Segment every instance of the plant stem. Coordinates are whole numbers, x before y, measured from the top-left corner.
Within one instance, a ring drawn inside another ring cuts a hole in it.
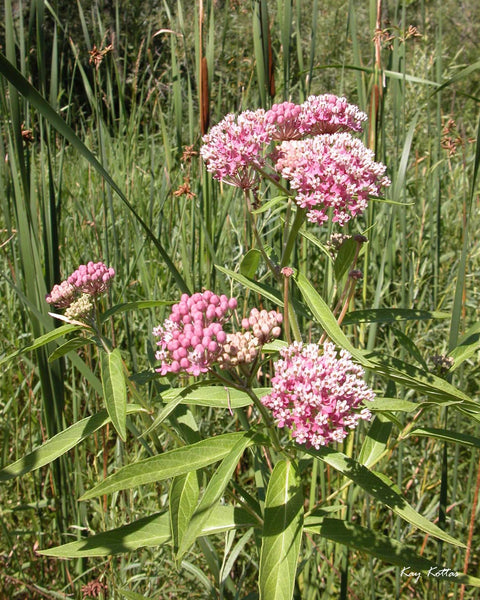
[[[291,256],[296,238],[299,231],[305,219],[306,213],[306,209],[304,208],[297,207],[294,220],[288,235],[287,240],[284,247],[280,264],[281,267],[287,266]]]

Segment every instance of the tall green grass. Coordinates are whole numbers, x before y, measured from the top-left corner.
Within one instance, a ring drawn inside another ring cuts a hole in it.
[[[102,258],[118,272],[111,303],[149,299],[176,300],[179,290],[228,289],[234,285],[214,265],[235,268],[251,241],[241,196],[233,188],[219,186],[204,172],[197,153],[185,160],[185,146],[198,153],[202,123],[215,123],[228,113],[291,99],[301,103],[308,95],[329,92],[347,96],[370,115],[365,141],[388,166],[392,184],[388,202],[374,201],[358,227],[370,240],[360,259],[365,283],[352,308],[397,307],[447,311],[450,320],[395,326],[377,323],[350,327],[359,346],[389,353],[418,364],[455,347],[458,340],[478,319],[478,255],[475,173],[478,168],[477,114],[480,91],[474,79],[478,72],[473,42],[452,30],[451,21],[469,26],[453,2],[419,3],[400,2],[366,3],[350,0],[328,8],[316,1],[191,2],[151,2],[151,12],[124,2],[30,3],[3,1],[2,51],[71,127],[111,177],[111,182],[4,78],[0,76],[1,328],[5,356],[56,326],[44,301],[45,293],[81,262]],[[227,573],[225,565],[233,540],[206,541],[173,578],[173,557],[166,551],[147,550],[118,561],[80,560],[75,564],[37,558],[32,548],[38,538],[43,547],[82,537],[89,531],[113,527],[161,507],[163,490],[140,489],[137,497],[125,495],[118,506],[74,502],[103,472],[144,455],[153,444],[168,445],[168,435],[161,433],[159,439],[123,445],[99,434],[63,459],[16,484],[6,483],[0,494],[1,558],[6,594],[28,592],[33,597],[82,597],[81,586],[98,577],[109,581],[111,597],[122,597],[119,588],[148,597],[213,597],[213,581],[221,582],[223,598],[252,595],[256,560],[250,539],[234,547],[246,565],[241,573]],[[97,364],[89,353],[48,363],[48,351],[41,350],[11,362],[1,378],[1,467],[68,425],[86,416],[98,406]],[[402,490],[408,484],[409,501],[432,520],[447,518],[464,533],[469,530],[478,458],[461,448],[445,454],[440,443],[422,440],[388,456],[381,465]],[[309,600],[329,597],[402,598],[409,594],[446,594],[451,588],[415,592],[412,583],[390,567],[317,537],[307,547],[312,559],[300,574],[297,596]],[[121,326],[114,331],[117,345],[129,355],[132,372],[141,373],[153,365],[152,327],[163,318],[162,309],[122,314]],[[297,254],[313,282],[331,298],[337,293],[323,253],[306,237]],[[366,497],[345,496],[354,517],[366,525],[379,521],[419,549],[425,541],[417,533],[403,532]],[[474,397],[478,394],[476,353],[465,368],[454,373],[453,380]],[[311,501],[333,492],[332,472],[322,466],[312,474]],[[94,45],[101,51],[112,45],[98,68],[88,62]],[[463,556],[450,552],[446,566],[462,571]],[[431,420],[431,427],[443,427],[455,418],[446,412]],[[158,401],[158,389],[152,383],[142,389],[152,404]],[[453,426],[478,435],[478,423],[453,422]],[[325,244],[326,232],[311,228],[305,232]],[[405,397],[406,391],[392,385],[383,395]],[[174,194],[188,180],[193,197]],[[408,37],[408,25],[417,25],[421,37]],[[278,233],[263,231],[261,215],[258,228],[273,243]],[[379,439],[391,429],[379,419]],[[33,131],[33,144],[21,135],[27,129]],[[212,415],[196,415],[205,427]],[[450,117],[457,127],[443,131]],[[453,154],[445,148],[449,142],[457,147]],[[470,568],[479,570],[472,555]]]

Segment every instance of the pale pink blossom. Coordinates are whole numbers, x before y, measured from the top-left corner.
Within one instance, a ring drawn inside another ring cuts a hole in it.
[[[365,147],[361,141],[346,133],[320,135],[300,140],[282,142],[278,148],[278,156],[275,167],[282,177],[290,181],[291,188],[297,191],[295,201],[300,207],[309,209],[307,217],[310,221],[321,224],[328,219],[328,210],[332,208],[333,214],[332,220],[342,225],[363,212],[367,206],[369,196],[378,196],[382,187],[390,184],[389,180],[384,175],[386,169],[385,165],[375,162],[373,152]]]
[[[106,291],[110,285],[110,281],[116,273],[112,267],[108,267],[102,262],[96,262],[90,261],[85,265],[81,265],[68,277],[67,282],[75,287],[80,292],[95,296]]]
[[[355,105],[349,104],[344,97],[338,97],[332,94],[323,94],[325,95],[311,96],[301,105],[301,112],[298,118],[298,127],[305,134],[315,135],[345,131],[353,131],[358,132],[362,130],[362,123],[367,119],[367,115],[363,112]]]
[[[203,137],[203,143],[200,152],[208,171],[212,173],[215,178],[243,189],[249,189],[258,185],[259,177],[255,167],[261,167],[265,164],[264,150],[272,138],[273,127],[267,124],[264,117],[265,112],[262,108],[255,111],[245,111],[237,117],[233,114],[229,114]]]
[[[271,410],[278,426],[290,429],[293,438],[297,443],[317,448],[333,442],[341,442],[347,435],[349,430],[355,428],[359,420],[371,420],[371,412],[361,404],[374,400],[374,394],[363,379],[364,372],[361,367],[352,362],[350,354],[342,349],[338,356],[333,342],[326,342],[321,349],[317,344],[304,345],[296,342],[280,351],[282,358],[274,363],[275,374],[272,380],[272,392],[261,399],[262,403]]]

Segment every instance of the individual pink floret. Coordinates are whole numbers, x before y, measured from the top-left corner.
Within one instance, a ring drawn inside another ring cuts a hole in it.
[[[211,365],[216,361],[227,338],[227,334],[223,329],[223,325],[237,306],[237,300],[223,295],[219,296],[207,290],[202,293],[196,293],[191,296],[183,294],[179,303],[173,305],[170,316],[164,321],[163,325],[155,328],[152,333],[160,338],[157,344],[159,348],[156,353],[156,359],[161,361],[161,367],[155,370],[161,374],[185,372],[195,376],[207,372]]]
[[[359,420],[370,420],[372,415],[369,410],[361,405],[374,399],[374,393],[363,380],[364,370],[352,362],[350,354],[342,349],[338,357],[333,343],[327,341],[321,349],[317,344],[304,345],[296,342],[280,351],[282,358],[274,363],[275,374],[272,380],[272,392],[262,398],[262,403],[271,410],[279,427],[288,427],[297,443],[317,448],[333,442],[341,442],[347,435],[349,430],[355,428]]]
[[[365,147],[361,141],[347,133],[327,134],[299,140],[282,142],[279,147],[275,168],[283,177],[291,182],[291,188],[297,191],[295,201],[301,208],[308,208],[307,219],[320,225],[328,219],[328,209],[333,209],[332,220],[342,226],[352,218],[363,212],[367,206],[369,196],[378,196],[382,187],[391,183],[384,175],[386,169],[385,165],[375,162],[373,152]]]
[[[262,108],[255,111],[245,111],[237,117],[233,114],[229,114],[203,137],[203,145],[199,151],[209,172],[213,173],[214,178],[244,189],[249,189],[257,185],[259,178],[255,167],[262,167],[264,163],[263,152],[264,148],[271,141],[274,128],[266,123],[264,118],[265,112]]]
[[[353,131],[358,132],[362,130],[362,123],[367,119],[367,115],[363,112],[355,105],[349,104],[345,98],[336,96],[332,94],[326,94],[317,96],[311,95],[301,106],[301,112],[298,118],[299,124],[299,128],[306,134],[317,135],[342,131]]]
[[[115,273],[114,269],[106,266],[103,262],[96,262],[91,261],[84,265],[80,265],[77,270],[68,277],[67,281],[78,290],[84,293],[94,296],[104,292],[108,289],[110,280],[114,277]]]
[[[76,288],[67,281],[64,281],[59,284],[54,285],[50,293],[46,295],[45,299],[47,303],[52,304],[58,308],[68,308],[75,299],[77,294]]]

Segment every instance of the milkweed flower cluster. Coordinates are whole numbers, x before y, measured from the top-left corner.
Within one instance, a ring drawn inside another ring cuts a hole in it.
[[[195,376],[207,372],[210,366],[216,361],[227,338],[227,333],[222,328],[232,312],[237,306],[237,300],[223,295],[219,296],[208,290],[202,293],[196,293],[191,296],[183,294],[179,303],[173,305],[170,316],[164,321],[163,325],[155,328],[152,333],[160,338],[157,344],[159,348],[156,353],[156,359],[161,361],[161,366],[157,370],[160,374],[185,372]]]
[[[317,344],[304,345],[296,342],[280,351],[282,358],[274,363],[275,374],[272,380],[272,392],[262,398],[262,403],[270,409],[279,427],[288,427],[297,443],[317,448],[332,442],[341,442],[347,435],[349,430],[355,428],[359,420],[368,420],[372,417],[368,408],[361,408],[362,403],[374,400],[374,393],[363,380],[364,370],[352,362],[350,354],[342,349],[338,357],[334,344],[327,341],[321,349]]]
[[[172,306],[171,313],[164,323],[153,330],[153,334],[159,338],[157,351],[155,356],[162,364],[156,369],[161,375],[184,372],[196,376],[206,372],[216,364],[225,369],[253,362],[264,343],[279,336],[281,332],[282,315],[274,311],[252,309],[248,318],[242,320],[243,331],[226,332],[224,327],[237,306],[237,300],[223,295],[219,296],[207,290],[202,293],[196,293],[191,296],[183,294],[179,303]]]
[[[328,219],[327,212],[329,208],[333,209],[333,221],[343,225],[349,220],[366,209],[369,197],[378,195],[382,186],[389,185],[389,179],[384,177],[385,165],[375,162],[373,152],[365,147],[360,140],[353,137],[348,133],[320,135],[299,141],[283,141],[278,148],[279,157],[274,168],[286,179],[290,181],[291,187],[298,191],[295,200],[301,208],[308,208],[307,218],[312,222],[321,224]]]
[[[262,167],[265,161],[262,155],[262,149],[271,141],[271,132],[264,118],[265,112],[262,108],[255,111],[245,111],[237,117],[233,114],[229,114],[217,125],[213,127],[203,138],[203,145],[200,152],[209,172],[212,172],[214,177],[227,183],[247,190],[257,185],[259,178],[255,167]]]
[[[78,318],[84,316],[93,308],[92,299],[105,292],[109,288],[111,280],[115,275],[115,271],[112,267],[108,267],[102,262],[95,263],[92,260],[85,265],[81,265],[65,280],[58,284],[54,285],[50,293],[45,296],[46,302],[53,305],[58,308],[67,309],[65,316],[72,318]]]
[[[320,225],[328,219],[327,210],[333,208],[333,220],[342,225],[365,210],[369,196],[378,196],[381,188],[391,183],[384,175],[386,167],[373,161],[373,153],[350,134],[360,131],[367,116],[356,106],[332,94],[310,97],[300,106],[291,102],[275,103],[270,110],[245,111],[236,117],[231,113],[205,135],[200,153],[208,170],[217,179],[246,190],[257,187],[261,177],[267,173],[270,178],[278,180],[280,175],[291,183],[291,188],[296,191],[295,201],[300,207],[309,209],[308,219]]]

